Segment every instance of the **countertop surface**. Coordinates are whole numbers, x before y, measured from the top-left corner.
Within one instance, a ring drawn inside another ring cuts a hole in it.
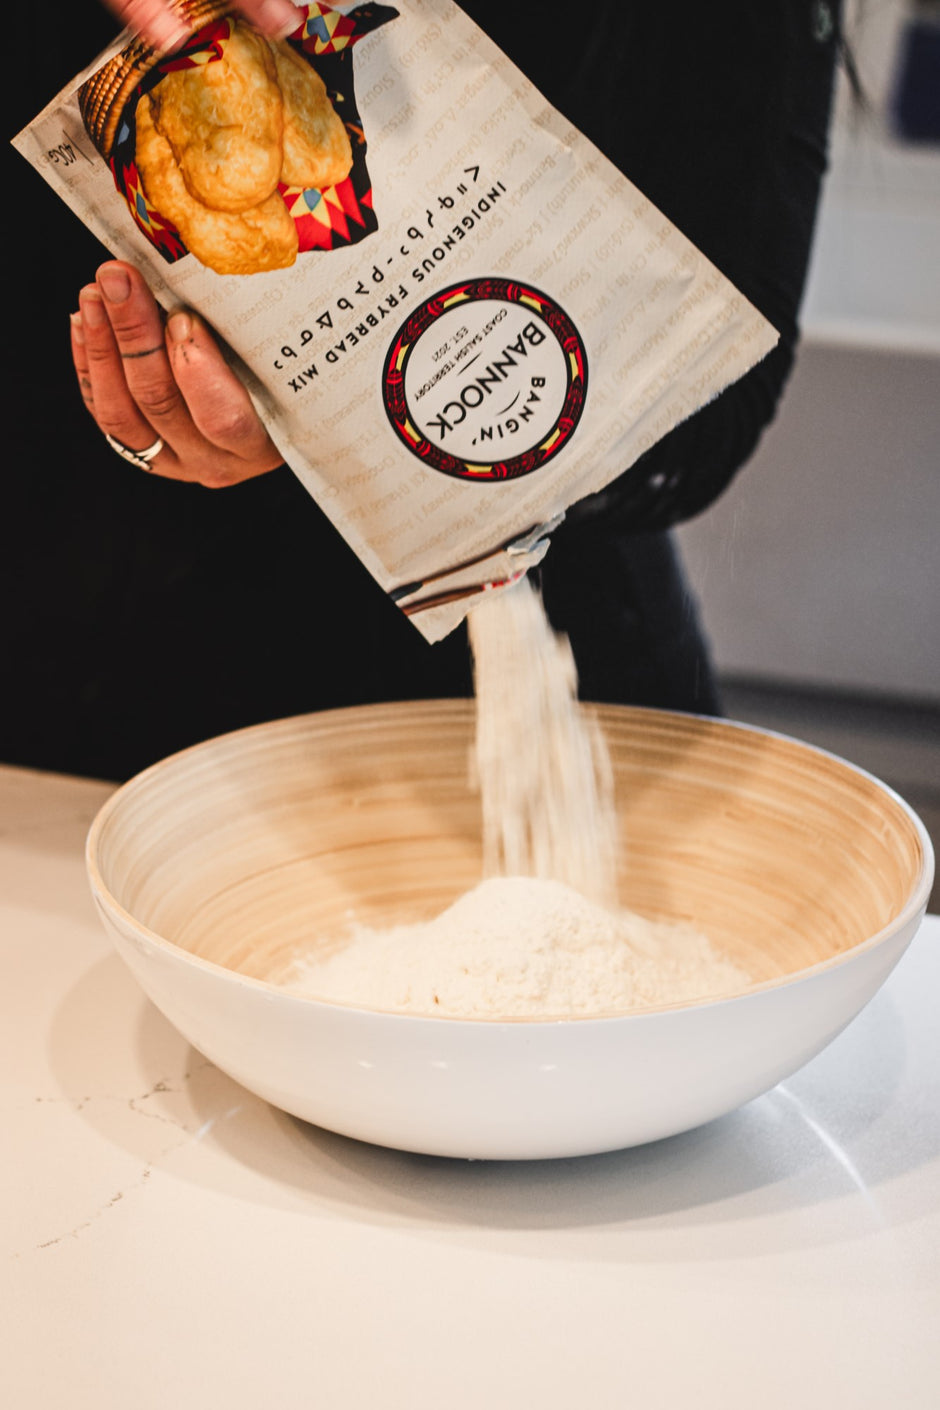
[[[84,874],[83,836],[109,785],[0,768],[0,933],[4,1107],[5,1403],[23,1410],[209,1410],[521,1407],[764,1410],[932,1410],[940,1401],[940,1032],[940,918],[928,919],[888,983],[856,1021],[808,1067],[740,1111],[680,1137],[608,1156],[532,1164],[459,1163],[373,1148],[312,1128],[267,1106],[209,1064],[149,1004],[110,947],[93,909]]]

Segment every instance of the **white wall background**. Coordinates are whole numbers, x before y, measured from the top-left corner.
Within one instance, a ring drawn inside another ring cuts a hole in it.
[[[803,315],[804,344],[780,414],[748,468],[717,505],[679,532],[680,547],[698,593],[719,669],[759,680],[877,692],[940,703],[940,147],[906,146],[894,141],[885,115],[903,7],[896,0],[856,5],[856,53],[875,111],[862,120],[840,92],[832,155]]]

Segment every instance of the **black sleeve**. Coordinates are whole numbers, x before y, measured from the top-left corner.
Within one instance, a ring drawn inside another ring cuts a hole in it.
[[[755,448],[762,431],[772,419],[792,365],[798,334],[797,322],[826,156],[834,68],[840,43],[839,0],[725,0],[719,4],[601,0],[593,4],[506,5],[505,0],[464,0],[464,6],[545,93],[716,265],[780,332],[780,344],[760,365],[656,445],[619,480],[569,513],[572,528],[599,512],[617,518],[628,530],[662,529],[701,511],[718,496]]]

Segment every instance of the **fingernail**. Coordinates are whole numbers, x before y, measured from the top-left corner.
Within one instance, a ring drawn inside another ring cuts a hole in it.
[[[80,296],[81,316],[84,327],[97,328],[107,323],[107,315],[104,308],[99,291],[96,286],[88,286],[82,290]]]
[[[177,311],[170,315],[167,322],[167,330],[171,341],[175,343],[182,343],[191,337],[193,330],[193,322],[191,317],[187,312]]]
[[[125,270],[118,265],[104,265],[97,271],[96,282],[107,300],[112,303],[122,303],[129,297],[131,290],[130,280]]]
[[[263,0],[257,14],[257,22],[263,31],[277,38],[283,38],[292,33],[298,28],[304,17],[298,8],[288,0]]]
[[[83,346],[85,341],[83,320],[81,312],[75,312],[70,315],[70,323],[72,335],[76,343]]]

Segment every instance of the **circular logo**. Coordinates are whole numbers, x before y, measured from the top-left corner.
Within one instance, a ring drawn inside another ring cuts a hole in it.
[[[494,278],[469,280],[440,291],[413,312],[395,336],[386,359],[383,380],[384,403],[393,428],[409,450],[432,469],[467,480],[496,481],[520,477],[542,467],[569,441],[583,413],[587,382],[587,356],[579,333],[566,313],[543,293],[523,284]]]

